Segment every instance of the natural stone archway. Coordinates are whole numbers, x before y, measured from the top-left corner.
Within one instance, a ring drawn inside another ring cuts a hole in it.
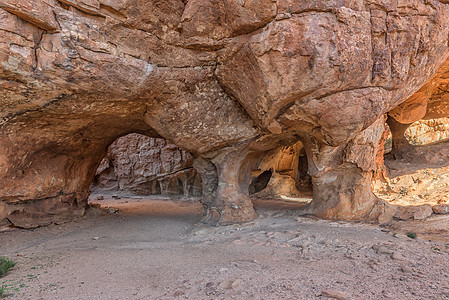
[[[155,137],[162,137],[193,154],[214,164],[217,174],[216,196],[212,178],[207,202],[216,210],[219,223],[243,222],[256,217],[248,196],[250,167],[262,154],[283,144],[290,145],[302,138],[307,143],[309,164],[314,183],[314,201],[309,211],[326,218],[366,219],[373,202],[367,191],[370,169],[362,167],[351,155],[371,142],[365,136],[375,122],[406,100],[425,84],[448,57],[449,5],[437,0],[428,1],[412,0],[399,6],[393,1],[293,1],[283,0],[225,1],[193,0],[147,1],[144,7],[134,0],[48,1],[6,0],[0,4],[0,118],[0,182],[0,221],[35,226],[81,214],[87,197],[88,185],[108,145],[116,138],[130,132],[138,132]],[[329,190],[345,196],[330,206],[323,201]],[[323,179],[336,175],[335,184]],[[351,175],[351,182],[341,175],[346,172]],[[204,173],[214,174],[209,164]]]
[[[449,83],[449,64],[447,60],[423,87],[403,103],[388,113],[389,117],[387,121],[392,133],[392,153],[385,157],[385,167],[387,176],[380,178],[382,182],[376,182],[376,194],[392,204],[392,209],[397,211],[392,215],[394,219],[404,220],[411,219],[423,219],[429,217],[432,213],[432,204],[434,213],[438,214],[444,212],[445,199],[447,180],[445,174],[449,163],[447,145],[447,141],[443,140],[448,135],[445,131],[449,109],[448,95],[447,87]]]
[[[53,116],[39,117],[28,123],[31,128],[23,135],[19,129],[15,134],[13,127],[11,133],[0,137],[0,144],[5,151],[7,165],[2,178],[2,202],[5,207],[3,211],[7,220],[17,226],[22,227],[32,227],[49,223],[66,221],[83,214],[86,206],[89,193],[89,186],[94,176],[96,168],[104,155],[108,146],[116,137],[127,133],[130,128],[141,131],[146,128],[149,135],[158,136],[143,122],[134,122],[129,119],[122,119],[121,125],[114,125],[107,121],[110,117],[101,118],[96,125],[84,126],[84,119],[73,114],[70,119],[62,119]],[[69,128],[62,124],[77,124],[81,127]],[[60,132],[56,133],[51,129],[59,123]],[[21,145],[20,149],[15,149],[10,143],[17,143]],[[110,130],[106,133],[100,129],[107,125]],[[28,152],[30,148],[34,148],[32,152]]]
[[[259,163],[256,170],[251,171],[253,179],[250,186],[250,194],[257,198],[270,199],[280,199],[295,198],[299,197],[298,187],[302,176],[305,177],[305,174],[300,174],[299,165],[300,155],[304,150],[301,142],[297,142],[291,146],[280,145],[276,148],[266,153]],[[304,173],[304,170],[300,171]]]
[[[416,121],[423,119],[434,119],[449,116],[449,99],[447,99],[448,92],[447,87],[449,84],[449,60],[446,60],[438,69],[436,73],[414,94],[403,103],[387,113],[389,116],[387,122],[392,134],[392,155],[399,159],[408,153],[411,157],[414,148],[409,143],[404,134],[409,126]]]

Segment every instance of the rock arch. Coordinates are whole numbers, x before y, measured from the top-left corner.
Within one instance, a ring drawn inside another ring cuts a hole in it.
[[[216,2],[203,0],[147,1],[143,9],[136,0],[48,1],[6,0],[0,5],[0,85],[0,150],[0,222],[7,222],[18,210],[20,217],[35,220],[35,213],[44,221],[29,221],[37,225],[56,220],[60,206],[69,215],[85,204],[88,178],[93,176],[94,166],[104,154],[106,145],[119,136],[132,131],[165,138],[197,156],[199,169],[210,178],[204,197],[209,199],[208,218],[220,223],[243,222],[255,217],[248,193],[250,167],[267,151],[280,145],[304,141],[314,186],[314,199],[307,211],[322,217],[338,219],[374,219],[379,213],[378,202],[369,191],[375,148],[384,115],[405,101],[425,84],[448,57],[449,6],[441,1],[409,1],[400,6],[394,1],[348,1],[344,2],[269,0]]]

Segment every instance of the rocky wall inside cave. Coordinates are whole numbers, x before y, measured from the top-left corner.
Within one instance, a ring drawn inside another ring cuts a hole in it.
[[[93,181],[90,188],[93,193],[121,193],[131,195],[149,195],[182,196],[188,197],[195,196],[200,196],[202,191],[201,184],[201,179],[193,167],[193,157],[191,154],[161,138],[152,138],[144,135],[133,133],[120,138],[113,142],[109,147],[106,155],[103,159],[98,167]]]
[[[0,222],[23,226],[35,226],[72,219],[84,212],[91,182],[108,146],[119,137],[134,132],[157,138],[161,137],[196,156],[193,165],[202,178],[205,220],[221,224],[250,221],[256,217],[248,192],[252,173],[266,154],[280,147],[303,143],[313,187],[313,200],[306,209],[308,213],[327,218],[356,220],[375,219],[381,214],[382,204],[375,198],[370,189],[377,154],[375,142],[382,139],[379,134],[386,113],[402,124],[410,123],[432,111],[433,116],[444,110],[446,99],[443,92],[437,95],[435,88],[441,87],[446,78],[448,64],[449,6],[447,1],[427,0],[398,1],[394,0],[317,1],[263,0],[241,1],[178,0],[160,1],[118,0],[3,0],[0,4]]]

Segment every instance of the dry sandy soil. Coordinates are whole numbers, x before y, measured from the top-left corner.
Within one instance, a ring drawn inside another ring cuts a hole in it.
[[[414,222],[402,222],[394,231],[373,225],[319,220],[299,216],[298,206],[287,202],[257,201],[258,219],[248,224],[219,227],[210,227],[200,224],[201,206],[195,201],[175,201],[138,198],[107,199],[100,201],[104,207],[110,206],[120,209],[115,214],[93,209],[82,219],[74,222],[28,230],[15,229],[11,231],[0,232],[0,253],[19,262],[1,281],[11,295],[8,299],[323,299],[327,298],[344,299],[449,299],[449,241],[431,241],[418,238],[412,239],[403,234]],[[437,224],[449,224],[448,217],[441,216]],[[424,228],[418,222],[414,229]]]

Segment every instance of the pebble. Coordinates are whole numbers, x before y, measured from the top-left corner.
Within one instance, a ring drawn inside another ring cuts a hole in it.
[[[413,273],[413,271],[410,267],[406,266],[401,266],[400,270],[404,273]]]
[[[110,207],[107,209],[108,213],[113,214],[118,212],[119,210],[119,209],[114,207]]]
[[[337,290],[331,289],[327,289],[329,290],[324,290],[321,292],[321,296],[333,299],[342,300],[348,300],[350,299],[349,295],[344,292]]]
[[[390,249],[383,245],[373,245],[372,248],[377,254],[392,255],[394,254],[394,251],[391,249]]]
[[[233,279],[235,280],[230,280],[222,282],[217,286],[219,290],[220,289],[222,290],[225,289],[234,289],[241,285],[242,281],[241,279]]]
[[[396,252],[394,252],[391,254],[391,258],[395,260],[404,260],[403,256]]]

